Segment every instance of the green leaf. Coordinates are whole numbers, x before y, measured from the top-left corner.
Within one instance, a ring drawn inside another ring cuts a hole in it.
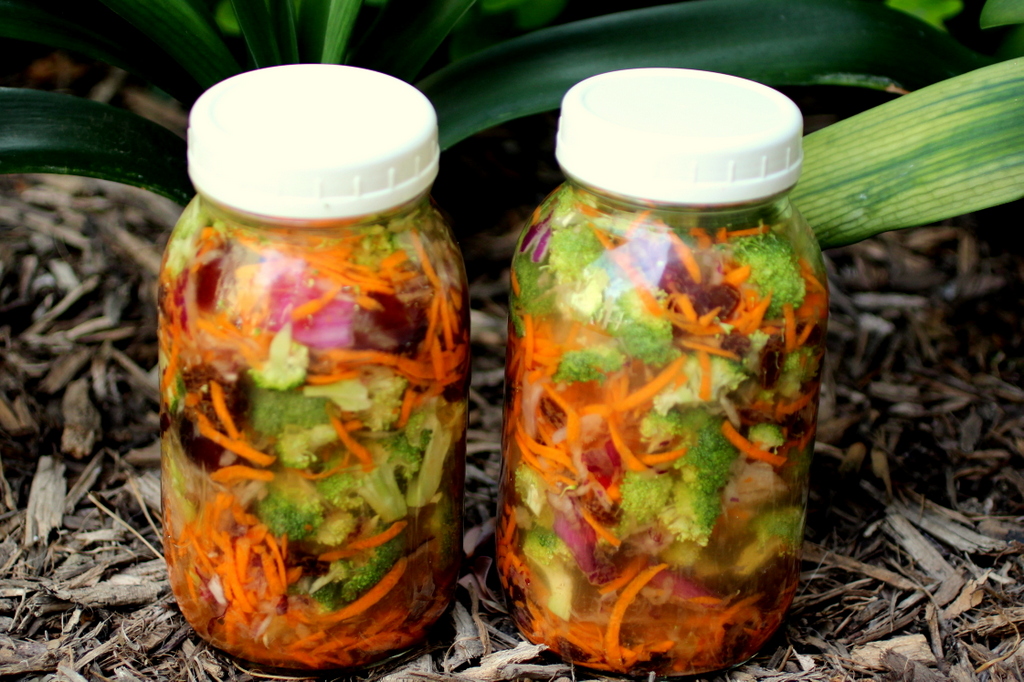
[[[351,33],[363,0],[302,0],[299,13],[300,54],[304,62],[339,64],[344,61]]]
[[[74,2],[64,2],[60,0],[0,0],[0,37],[40,43],[53,47],[79,52],[134,73],[156,85],[186,103],[195,99],[202,92],[195,80],[157,45],[133,26],[102,4],[94,0],[81,0]]]
[[[195,194],[186,172],[186,146],[184,140],[158,125],[128,112],[78,97],[25,89],[0,88],[0,118],[4,123],[0,128],[0,173],[44,172],[83,175],[117,181],[145,188],[184,204]]]
[[[814,229],[823,248],[849,244],[889,230],[926,224],[1024,197],[1024,58],[996,64],[931,86],[882,105],[807,136],[802,178],[791,196]]]
[[[854,0],[706,0],[625,12],[543,29],[467,57],[420,81],[419,86],[434,104],[439,116],[442,149],[486,128],[521,116],[557,108],[565,91],[585,77],[616,69],[650,66],[688,67],[730,73],[773,85],[841,84],[893,90],[912,89],[985,65],[991,61],[966,49],[947,35],[885,5]]]
[[[980,17],[980,26],[984,29],[1003,25],[1024,23],[1024,0],[988,0],[985,4]]]
[[[240,66],[221,37],[211,14],[204,6],[183,0],[102,0],[102,2],[148,36],[190,73],[203,89],[242,71]]]
[[[352,59],[352,63],[390,74],[398,78],[409,81],[416,77],[430,57],[476,0],[391,0]]]
[[[886,5],[892,8],[914,16],[941,30],[945,30],[944,22],[958,15],[963,9],[963,0],[886,0]]]
[[[231,0],[240,27],[254,64],[258,68],[282,64],[275,30],[268,7],[265,0]]]
[[[297,43],[297,32],[294,0],[270,0],[270,11],[273,23],[277,31],[277,40],[280,51],[282,63],[291,64],[299,62],[299,55]]]

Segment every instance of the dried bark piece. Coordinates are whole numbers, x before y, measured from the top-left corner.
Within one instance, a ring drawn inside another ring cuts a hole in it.
[[[837,554],[811,542],[805,542],[802,551],[802,557],[804,561],[838,566],[855,573],[859,573],[884,582],[902,590],[915,590],[919,587],[909,580],[890,570],[862,562],[847,556]]]
[[[6,400],[4,396],[0,393],[0,429],[12,436],[24,436],[37,431],[37,426],[25,404],[22,396],[18,396],[13,405]]]
[[[45,394],[54,394],[61,390],[71,381],[90,359],[92,354],[92,348],[82,348],[75,352],[58,358],[46,376],[38,385],[38,390]]]
[[[64,477],[65,465],[52,457],[40,457],[30,490],[26,513],[24,545],[28,546],[38,541],[45,542],[50,532],[61,526],[67,482]]]
[[[885,528],[901,547],[905,549],[907,553],[929,576],[938,580],[944,580],[957,572],[942,556],[931,542],[912,525],[908,519],[894,510],[889,513],[886,520]]]
[[[89,398],[89,378],[81,378],[68,385],[63,398],[61,407],[64,419],[64,430],[62,434],[61,445],[62,452],[70,454],[78,459],[90,455],[100,432],[101,424],[100,414]]]
[[[53,648],[42,642],[19,640],[0,634],[0,676],[20,674],[30,672],[44,672],[53,671],[56,667],[59,653],[57,649]]]
[[[483,655],[484,650],[480,635],[473,618],[467,609],[460,602],[456,602],[452,612],[452,616],[455,628],[455,640],[449,653],[443,662],[443,670],[449,672],[472,660],[479,658]]]
[[[536,658],[548,648],[544,645],[522,642],[514,648],[496,652],[486,656],[482,659],[479,666],[460,672],[461,677],[482,682],[493,682],[528,677],[534,679],[553,679],[558,676],[567,674],[571,671],[568,665],[560,663],[545,665],[524,663]]]
[[[937,662],[925,636],[921,634],[913,634],[869,643],[850,650],[852,659],[864,666],[872,668],[885,668],[885,653],[894,652],[903,658],[935,666]]]
[[[73,589],[54,589],[53,593],[57,598],[89,607],[118,607],[149,604],[154,601],[169,589],[169,583],[165,581],[140,581],[136,584],[126,584],[122,581],[116,581],[110,580],[93,586]]]
[[[882,667],[889,670],[892,675],[887,675],[882,679],[906,682],[946,682],[946,677],[926,667],[919,662],[892,650],[884,651],[881,660]]]

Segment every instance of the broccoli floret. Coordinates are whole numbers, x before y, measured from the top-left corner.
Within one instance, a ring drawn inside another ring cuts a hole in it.
[[[405,426],[402,430],[409,443],[421,450],[425,449],[429,441],[432,427],[428,427],[428,418],[434,414],[436,407],[433,403],[428,403],[412,413],[407,421]],[[437,420],[429,420],[433,423]]]
[[[775,389],[782,395],[788,398],[792,398],[800,394],[802,386],[805,382],[813,380],[817,377],[819,369],[819,359],[814,348],[801,348],[787,355],[784,361],[781,375]]]
[[[303,390],[303,395],[309,398],[328,398],[344,411],[351,412],[359,412],[371,408],[372,404],[367,387],[357,379],[349,379],[329,384],[314,386],[306,386]]]
[[[358,525],[358,520],[350,513],[343,511],[337,511],[327,516],[314,535],[313,539],[320,544],[333,546],[342,544],[355,529]]]
[[[209,225],[209,219],[201,209],[202,203],[196,198],[184,210],[171,234],[167,244],[163,267],[172,278],[176,278],[194,258],[196,254],[196,238],[200,233],[203,227]]]
[[[359,476],[351,472],[341,472],[315,482],[316,490],[329,505],[342,510],[356,510],[364,505],[364,500],[358,493],[360,482]]]
[[[621,498],[620,506],[623,516],[623,523],[632,528],[636,528],[648,524],[657,518],[659,512],[667,506],[673,490],[673,476],[665,474],[655,474],[651,472],[639,472],[627,471],[620,486]]]
[[[332,611],[356,600],[381,580],[400,558],[405,548],[405,537],[403,533],[377,548],[356,559],[344,559],[332,563],[327,573],[312,584],[310,591],[312,597],[328,611]]]
[[[674,347],[672,326],[667,317],[658,316],[649,311],[639,293],[634,289],[630,289],[619,296],[605,326],[608,332],[618,338],[626,354],[650,365],[664,365],[679,356],[679,351]]]
[[[671,504],[658,515],[662,522],[681,541],[692,541],[702,546],[707,544],[721,510],[721,491],[730,476],[730,468],[739,454],[738,450],[726,439],[721,430],[723,420],[709,415],[702,411],[695,410],[683,416],[692,430],[681,439],[688,448],[686,455],[675,461],[674,466],[680,472],[673,487]]]
[[[406,501],[409,507],[422,507],[429,503],[439,488],[449,451],[453,444],[453,434],[462,432],[465,427],[465,411],[463,403],[449,403],[436,399],[433,411],[426,414],[422,428],[430,433],[429,441],[426,446],[418,475],[410,482],[406,495]]]
[[[573,225],[554,229],[550,238],[548,254],[548,262],[558,284],[574,283],[582,279],[584,273],[590,265],[603,256],[605,249],[588,224],[578,223]]]
[[[703,371],[699,358],[695,355],[691,355],[687,359],[682,372],[687,378],[686,382],[678,386],[669,385],[653,398],[654,411],[664,415],[674,406],[704,402],[701,398]],[[728,393],[736,389],[748,376],[744,368],[740,363],[716,355],[710,357],[711,377],[709,402],[717,402]]]
[[[733,255],[736,261],[742,265],[749,265],[751,270],[748,282],[758,287],[763,296],[771,294],[772,299],[766,313],[767,318],[775,318],[782,315],[784,304],[790,304],[796,309],[802,304],[805,294],[805,283],[802,277],[794,249],[788,241],[772,233],[738,239],[733,244]]]
[[[763,544],[776,538],[783,541],[784,545],[791,550],[797,548],[802,544],[804,524],[804,516],[803,509],[799,506],[790,506],[759,512],[753,523],[753,527],[759,540]]]
[[[513,259],[512,268],[520,291],[519,295],[512,294],[513,323],[520,317],[515,311],[520,307],[524,313],[534,315],[544,315],[550,313],[554,307],[555,298],[552,292],[550,277],[545,277],[548,269],[539,263],[535,263],[529,255],[523,254],[517,254]],[[518,335],[522,336],[523,330],[517,325],[516,330]],[[520,318],[517,323],[522,324]]]
[[[279,475],[272,484],[268,484],[268,495],[256,504],[256,513],[260,520],[277,536],[287,536],[289,540],[302,540],[313,534],[323,522],[323,505],[312,484],[296,476],[283,476]]]
[[[398,480],[408,482],[421,468],[425,445],[418,447],[409,441],[407,435],[403,432],[393,433],[370,444],[370,448],[373,452],[375,461],[386,461],[395,468]]]
[[[287,427],[310,428],[323,424],[329,424],[329,419],[326,411],[327,401],[321,398],[308,398],[298,391],[281,391],[265,389],[253,386],[249,392],[251,426],[260,433],[276,437],[283,433]]]
[[[553,377],[556,382],[563,382],[567,383],[593,381],[602,382],[608,374],[621,368],[625,362],[625,356],[618,350],[611,346],[597,346],[591,348],[569,351],[564,354]]]
[[[362,411],[358,415],[363,424],[372,431],[384,431],[390,428],[398,418],[402,404],[403,398],[408,382],[404,377],[388,372],[379,372],[370,376],[365,382],[371,404],[369,408]]]
[[[522,547],[524,556],[534,564],[535,571],[547,585],[550,593],[546,607],[553,613],[564,620],[570,620],[575,582],[569,568],[576,564],[568,547],[553,531],[540,528],[535,528],[526,532]]]
[[[317,460],[316,450],[338,439],[337,433],[331,424],[319,424],[308,428],[292,425],[286,425],[275,446],[281,464],[287,467],[301,469],[307,468]]]
[[[249,372],[257,386],[268,389],[287,390],[299,386],[305,381],[309,360],[309,348],[292,340],[292,328],[290,322],[280,329],[274,337],[269,346],[268,359],[260,369],[252,368]]]
[[[520,501],[530,512],[534,518],[540,517],[544,512],[550,510],[547,501],[547,485],[540,473],[528,465],[521,463],[514,472],[514,488]]]
[[[408,509],[405,496],[399,486],[396,477],[396,468],[394,463],[388,461],[382,462],[378,461],[374,469],[360,477],[357,489],[358,493],[381,518],[385,522],[390,523],[406,516]]]
[[[772,449],[782,446],[785,442],[785,438],[780,427],[776,425],[767,423],[762,423],[751,426],[748,433],[748,439],[751,443],[760,448],[765,450]]]
[[[640,424],[640,433],[645,442],[657,446],[666,447],[680,437],[684,438],[688,441],[696,442],[696,434],[705,424],[706,416],[701,410],[688,410],[684,411],[668,410],[664,414],[654,411],[647,413]]]
[[[355,263],[369,267],[376,267],[383,259],[392,254],[395,250],[394,238],[391,232],[382,226],[375,225],[364,232],[364,236],[357,246],[352,256]]]

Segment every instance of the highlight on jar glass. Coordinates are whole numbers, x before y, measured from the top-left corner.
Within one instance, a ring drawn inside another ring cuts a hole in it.
[[[200,635],[228,653],[265,665],[308,669],[353,668],[385,659],[417,643],[442,613],[453,595],[461,552],[461,520],[469,356],[467,288],[463,263],[449,228],[427,194],[439,165],[435,113],[426,98],[411,86],[389,76],[349,66],[301,65],[255,70],[219,83],[197,100],[189,120],[189,171],[198,193],[169,237],[159,282],[159,330],[165,550],[172,588],[183,613]]]
[[[828,304],[823,261],[814,235],[786,197],[800,174],[802,117],[793,102],[765,86],[734,77],[683,69],[638,69],[599,75],[574,86],[564,98],[555,152],[568,180],[542,203],[523,232],[513,259],[501,493],[497,526],[498,568],[511,613],[523,634],[582,667],[628,674],[687,675],[725,668],[751,658],[779,626],[796,590]]]

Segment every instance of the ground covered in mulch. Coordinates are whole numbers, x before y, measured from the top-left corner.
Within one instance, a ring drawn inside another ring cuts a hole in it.
[[[828,253],[833,300],[801,586],[786,624],[753,661],[712,680],[1023,680],[1024,663],[1024,251],[1009,249],[1006,218],[1020,215],[1019,206],[868,241]],[[66,176],[0,176],[0,677],[21,680],[248,680],[268,676],[207,646],[183,620],[170,594],[161,555],[155,285],[161,249],[181,208],[141,190]],[[552,117],[533,117],[471,139],[446,154],[435,195],[452,213],[470,273],[474,356],[468,453],[464,571],[456,602],[425,646],[404,659],[350,679],[485,681],[597,679],[523,642],[505,615],[491,563],[498,472],[508,263],[521,222],[544,193],[560,182],[550,152]],[[184,112],[107,67],[77,75],[58,53],[32,63],[13,84],[62,89],[75,85],[85,96],[119,103],[181,132]]]
[[[801,586],[785,626],[753,661],[715,680],[1024,680],[1024,524],[1024,255],[994,246],[998,228],[970,216],[945,225],[890,235],[828,253],[834,299]],[[146,192],[100,181],[54,176],[0,176],[0,675],[15,679],[246,680],[265,675],[208,647],[184,622],[168,590],[160,545],[155,289],[160,250],[179,208]],[[490,561],[498,469],[508,259],[524,205],[495,214],[484,234],[462,237],[472,276],[474,370],[469,438],[464,577],[455,604],[424,648],[406,659],[355,678],[452,680],[595,679],[522,642],[504,613]]]

